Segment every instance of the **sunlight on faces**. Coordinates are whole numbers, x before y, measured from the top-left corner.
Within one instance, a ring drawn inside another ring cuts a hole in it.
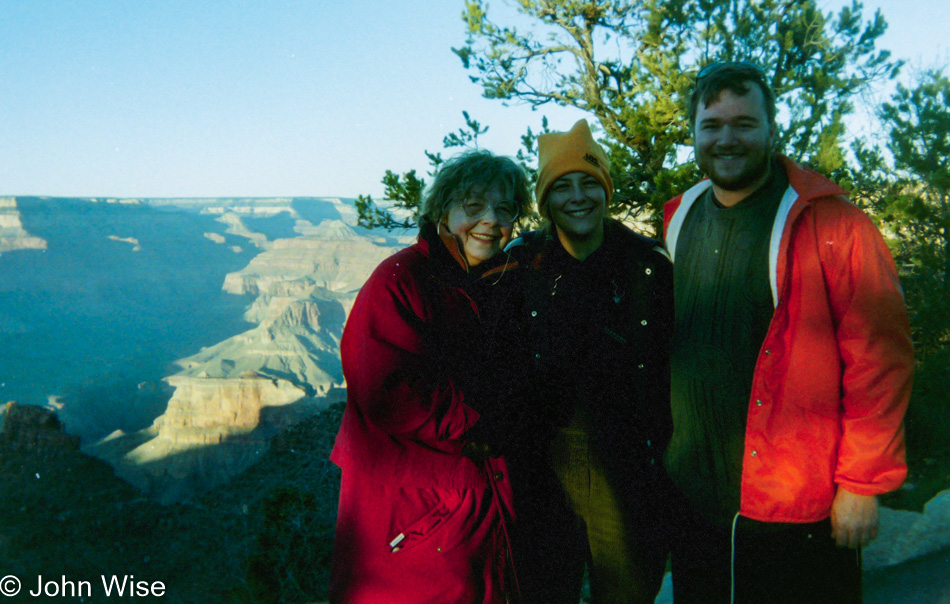
[[[604,187],[596,177],[583,172],[572,172],[559,177],[552,185],[547,194],[547,205],[551,220],[557,228],[560,236],[573,240],[585,240],[599,235],[603,229],[603,223],[606,213],[606,193]]]
[[[774,126],[769,124],[763,94],[758,86],[751,84],[749,92],[743,95],[739,95],[727,88],[709,105],[698,104],[695,123],[695,154],[697,165],[713,182],[719,201],[728,206],[737,203],[763,183],[768,176]]]
[[[473,192],[470,196],[460,202],[456,201],[451,204],[444,220],[449,231],[458,239],[469,266],[475,266],[489,259],[504,248],[511,239],[513,223],[517,215],[517,204],[503,193],[497,185],[479,193]]]

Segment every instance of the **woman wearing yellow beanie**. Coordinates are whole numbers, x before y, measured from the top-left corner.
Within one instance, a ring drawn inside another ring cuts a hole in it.
[[[593,138],[587,122],[582,119],[570,131],[542,134],[539,139],[539,170],[536,192],[538,209],[547,226],[515,240],[508,250],[525,269],[525,306],[521,316],[525,353],[533,372],[528,379],[528,403],[538,427],[530,437],[542,454],[535,458],[521,457],[512,471],[520,526],[514,543],[521,590],[526,602],[578,602],[585,563],[590,569],[592,602],[653,602],[662,581],[668,549],[662,513],[667,480],[660,463],[672,430],[669,402],[669,350],[672,325],[672,266],[658,242],[640,235],[607,216],[613,189],[607,156]]]

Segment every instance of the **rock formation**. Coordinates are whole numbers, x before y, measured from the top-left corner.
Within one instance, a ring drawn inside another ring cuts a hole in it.
[[[245,313],[245,319],[258,325],[177,361],[181,371],[164,379],[175,390],[164,413],[148,428],[131,434],[117,432],[86,450],[113,463],[119,475],[166,502],[189,496],[228,479],[266,452],[267,440],[283,427],[342,398],[344,383],[339,357],[339,344],[346,316],[361,285],[382,260],[409,241],[355,228],[343,219],[356,220],[352,206],[340,200],[293,199],[265,201],[259,208],[253,200],[197,200],[188,206],[228,224],[230,234],[245,234],[250,228],[293,236],[271,240],[260,233],[246,235],[262,251],[242,270],[226,275],[223,290],[234,294],[258,296]],[[259,217],[284,215],[289,219],[276,226],[255,222]]]
[[[304,234],[298,237],[276,240],[270,249],[255,257],[245,269],[228,275],[224,283],[224,289],[230,293],[260,295],[268,292],[272,284],[293,282],[305,279],[332,292],[351,294],[355,293],[379,262],[394,251],[393,244],[379,245],[378,240],[359,235],[353,228],[339,220],[325,220],[317,226],[297,226]]]
[[[24,228],[15,197],[0,197],[0,253],[17,250],[24,250],[28,249],[41,250],[48,248],[47,242],[41,238],[31,235]]]
[[[1,439],[10,446],[17,448],[46,452],[62,449],[75,450],[79,448],[79,440],[77,436],[67,434],[55,413],[52,409],[30,405],[20,405],[13,400],[3,405]]]

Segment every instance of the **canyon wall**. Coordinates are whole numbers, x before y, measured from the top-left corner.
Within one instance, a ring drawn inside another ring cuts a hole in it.
[[[414,234],[369,231],[356,226],[356,213],[351,201],[332,198],[114,199],[3,198],[0,208],[0,234],[12,252],[0,256],[0,362],[0,396],[55,408],[70,432],[82,436],[85,451],[111,462],[119,475],[165,502],[183,498],[227,480],[265,452],[270,437],[297,420],[344,398],[345,386],[339,361],[339,342],[346,316],[362,283],[381,260],[413,240]]]
[[[48,243],[41,238],[30,234],[24,228],[15,197],[0,197],[0,253],[18,250],[41,250],[46,249]]]

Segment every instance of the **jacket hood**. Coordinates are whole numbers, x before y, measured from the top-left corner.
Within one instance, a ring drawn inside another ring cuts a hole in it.
[[[801,201],[809,201],[823,197],[840,195],[847,196],[848,192],[834,183],[826,177],[808,168],[798,165],[789,158],[783,155],[778,155],[777,158],[786,170],[789,180],[789,185],[799,194]]]

